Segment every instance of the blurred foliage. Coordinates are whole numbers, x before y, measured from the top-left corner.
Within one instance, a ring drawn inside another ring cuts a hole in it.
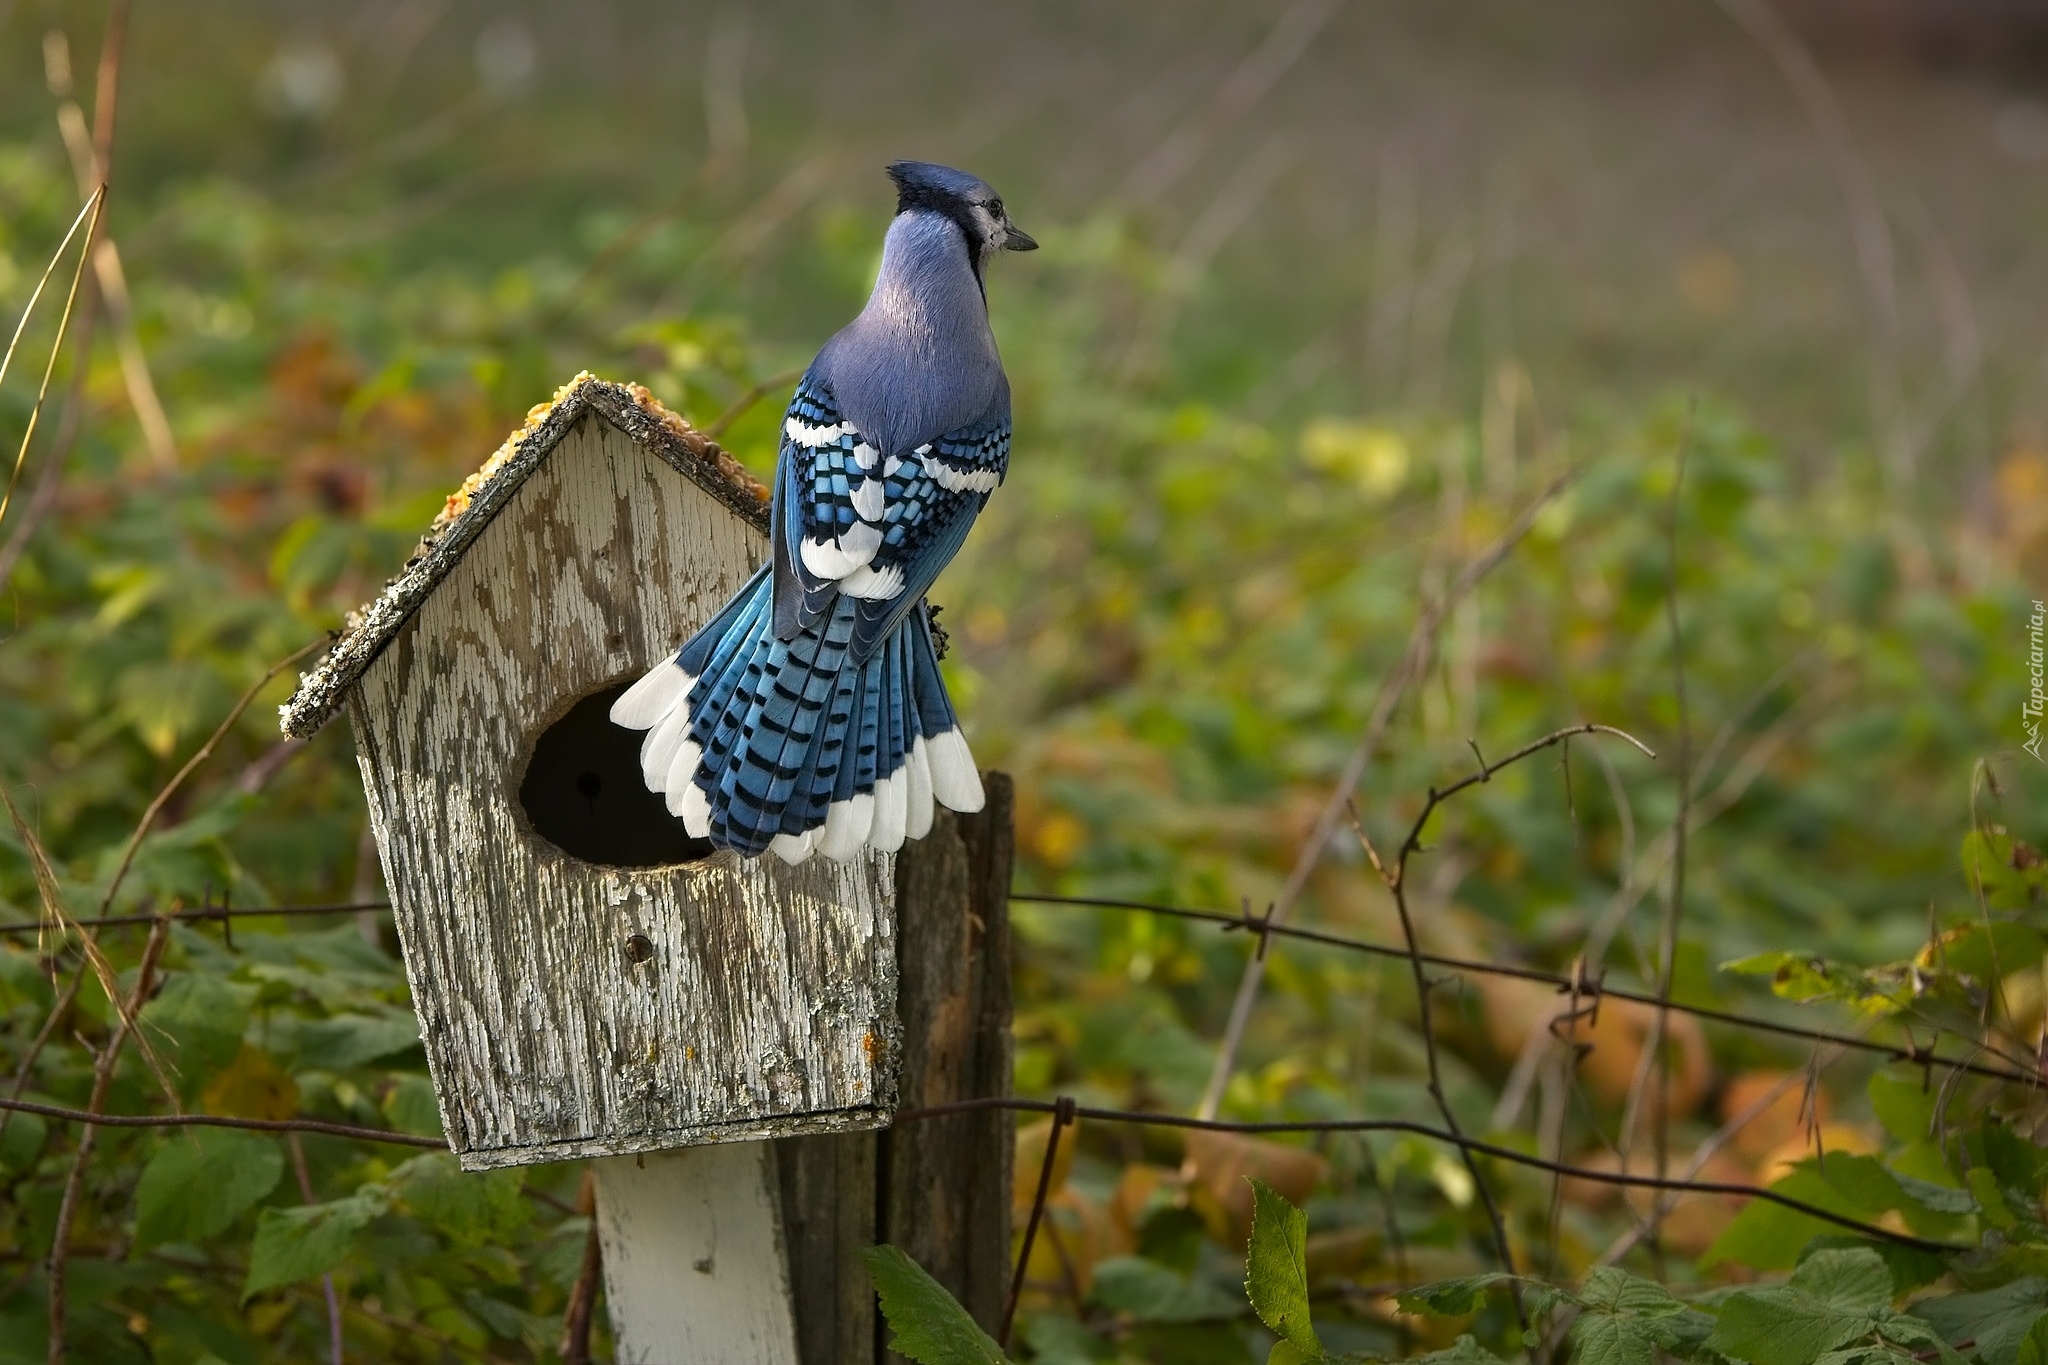
[[[1621,402],[1535,394],[1523,361],[1493,353],[1477,401],[1348,402],[1261,386],[1291,354],[1217,304],[1244,280],[1190,266],[1153,217],[1112,204],[1049,221],[1005,188],[1046,251],[998,265],[989,292],[1018,399],[1013,475],[938,593],[954,643],[947,665],[981,760],[1019,777],[1020,887],[1228,908],[1272,900],[1425,601],[1561,470],[1579,471],[1514,553],[1452,617],[1358,796],[1375,839],[1396,838],[1431,785],[1561,724],[1595,719],[1642,735],[1659,759],[1588,741],[1464,793],[1433,822],[1412,895],[1428,949],[1597,973],[1763,1018],[1819,1019],[1927,1042],[1947,1032],[2030,1065],[2043,1027],[2041,771],[2018,751],[2028,599],[2021,568],[2048,555],[2048,458],[2024,443],[2000,455],[1988,509],[1882,484],[1861,433],[1799,460],[1713,385]],[[700,423],[805,358],[863,295],[887,204],[878,175],[859,198],[817,192],[794,151],[782,179],[708,166],[651,198],[577,182],[531,210],[555,235],[536,247],[431,151],[510,107],[511,47],[453,112],[382,142],[326,124],[316,49],[262,63],[262,118],[246,92],[188,77],[193,103],[135,133],[152,155],[113,201],[142,345],[179,437],[175,469],[151,466],[103,325],[58,494],[0,596],[0,767],[76,916],[101,905],[143,808],[263,671],[373,594],[451,490],[528,407],[581,367],[640,381]],[[325,1137],[103,1130],[86,1172],[69,1264],[75,1359],[186,1362],[319,1358],[331,1276],[352,1355],[383,1360],[551,1359],[588,1226],[574,1165],[461,1177],[448,1159]],[[1277,1339],[1242,1288],[1259,1212],[1292,1202],[1318,1350],[1483,1360],[1520,1330],[1499,1294],[1450,1319],[1399,1312],[1400,1290],[1488,1272],[1490,1236],[1465,1167],[1422,1139],[1374,1134],[1298,1142],[1083,1126],[1060,1160],[1015,1345],[1030,1360],[1257,1361]],[[1941,1293],[2014,1293],[2038,1267],[2037,1114],[1993,1088],[1935,1082],[1678,1016],[1662,1106],[1672,1167],[1793,1189],[1981,1243],[2004,1270],[1959,1265]],[[142,1024],[188,1108],[439,1131],[389,923],[340,919],[174,929]],[[1017,904],[1019,1090],[1186,1112],[1200,1095],[1247,950],[1242,937],[1146,915]],[[381,892],[345,728],[283,746],[269,718],[281,678],[168,803],[109,908],[334,902]],[[1434,995],[1448,1100],[1469,1132],[1606,1169],[1650,1170],[1652,1011],[1618,1002],[1551,1032],[1565,1002],[1533,984],[1488,977]],[[1688,1197],[1616,1270],[1591,1269],[1650,1206],[1607,1187],[1489,1166],[1521,1268],[1574,1288],[1577,1323],[1674,1350],[1687,1313],[1644,1303],[1733,1304],[1727,1285],[1848,1252],[1715,1196]],[[1281,943],[1223,1111],[1245,1118],[1434,1117],[1406,964]],[[42,1359],[48,1249],[78,1135],[20,1114],[0,1126],[0,1361]],[[77,199],[47,113],[16,83],[0,142],[0,301],[14,317]],[[75,944],[55,932],[0,942],[0,1061],[11,1078],[79,964]],[[88,972],[50,1042],[21,1072],[29,1099],[83,1105],[116,1011]],[[1308,883],[1304,921],[1397,942],[1391,901],[1348,843]],[[0,828],[0,903],[16,923],[43,912],[27,841]],[[767,473],[780,394],[740,413],[723,440]],[[164,1105],[160,1084],[132,1046],[113,1071],[109,1113]],[[1680,806],[1693,816],[1672,961],[1658,950]],[[23,486],[32,486],[66,418],[64,368]],[[1048,1125],[1021,1125],[1017,1171],[1027,1206]],[[111,929],[104,945],[132,988],[144,931]],[[0,433],[21,432],[33,389],[8,376]],[[1926,1351],[1863,1300],[1880,1350]],[[48,353],[48,313],[28,330],[26,374]],[[1921,1104],[1940,1104],[1948,1138],[1928,1139]],[[1952,1338],[1988,1365],[2020,1359]]]

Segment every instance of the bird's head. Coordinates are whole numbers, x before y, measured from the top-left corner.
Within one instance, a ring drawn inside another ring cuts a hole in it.
[[[977,276],[986,257],[996,250],[1026,251],[1036,249],[1038,243],[1009,220],[1000,196],[985,182],[961,171],[932,163],[899,161],[886,168],[899,193],[898,213],[920,210],[941,213],[957,224],[965,235]]]

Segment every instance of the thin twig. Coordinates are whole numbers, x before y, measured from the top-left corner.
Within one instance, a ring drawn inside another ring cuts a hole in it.
[[[1072,1098],[1063,1096],[1050,1107],[1052,1120],[1032,1206],[1026,1224],[1000,1326],[999,1342],[1007,1350],[1032,1248],[1048,1196],[1062,1129],[1073,1122],[1077,1111]]]
[[[700,429],[706,439],[715,440],[764,396],[798,380],[806,372],[801,369],[793,369],[770,377],[751,386],[734,399],[710,424]]]
[[[422,1323],[391,1316],[368,1300],[356,1299],[347,1304],[349,1311],[380,1325],[437,1345],[457,1359],[474,1360],[480,1365],[513,1365],[502,1357],[478,1350],[472,1345]]]
[[[602,1256],[601,1239],[596,1213],[596,1191],[594,1170],[586,1165],[574,1212],[588,1220],[583,1258],[565,1309],[563,1334],[558,1349],[564,1365],[591,1365],[590,1342],[594,1311],[601,1275]]]
[[[1383,681],[1363,735],[1345,765],[1267,918],[1275,928],[1286,924],[1339,823],[1343,820],[1357,785],[1375,754],[1400,700],[1426,668],[1434,649],[1435,639],[1448,612],[1502,562],[1532,526],[1537,515],[1576,476],[1577,465],[1552,480],[1517,516],[1500,538],[1466,565],[1442,596],[1423,605],[1400,662]],[[1254,956],[1246,965],[1207,1084],[1196,1110],[1199,1117],[1213,1118],[1218,1111],[1264,975],[1264,959]]]
[[[61,31],[52,29],[45,37],[46,76],[51,95],[58,100],[57,122],[81,195],[110,178],[120,74],[131,0],[113,0],[101,48],[96,87],[93,126],[89,133],[71,87],[67,44]],[[155,387],[136,324],[133,304],[119,250],[111,232],[104,227],[91,249],[95,280],[115,335],[116,348],[130,402],[153,462],[160,473],[176,467],[175,441]]]
[[[67,908],[57,874],[42,842],[14,802],[4,785],[0,785],[0,800],[29,859],[43,912],[41,927],[69,938],[75,934],[85,965],[89,966],[125,1028],[132,1028],[135,1020],[123,1004],[123,995],[115,967],[98,946],[96,934],[79,931]],[[177,1091],[147,1034],[136,1035],[145,1060],[175,1111],[179,1106]],[[59,1014],[71,1003],[69,999],[60,1000],[50,1013]]]
[[[67,1266],[71,1231],[78,1211],[85,1173],[96,1143],[97,1117],[104,1105],[123,1046],[134,1031],[134,1019],[153,988],[155,968],[168,938],[168,926],[155,927],[144,949],[131,992],[112,1035],[95,1060],[93,1084],[72,1164],[63,1189],[47,1264],[48,1327],[48,1365],[63,1365],[67,1357]]]
[[[1719,1151],[1753,1121],[1766,1112],[1795,1085],[1805,1081],[1808,1072],[1788,1072],[1785,1076],[1731,1117],[1701,1144],[1676,1179],[1683,1184],[1693,1181]],[[1649,1213],[1602,1252],[1594,1263],[1607,1266],[1616,1263],[1646,1236],[1651,1234],[1672,1209],[1676,1200],[1659,1197]],[[1847,1050],[1837,1047],[1828,1050],[1827,1055],[1816,1054],[1814,1066],[1824,1067]]]
[[[57,998],[18,1064],[8,1094],[0,1104],[0,1135],[4,1133],[15,1111],[7,1106],[18,1100],[41,1053],[69,1011],[83,983],[90,964],[82,958],[67,985]]]
[[[1472,748],[1479,765],[1476,771],[1440,790],[1432,786],[1390,869],[1383,863],[1353,809],[1352,826],[1374,867],[1379,871],[1394,900],[1415,987],[1428,1079],[1428,1090],[1449,1133],[1462,1140],[1463,1133],[1443,1086],[1430,997],[1431,987],[1407,899],[1407,874],[1410,857],[1421,850],[1421,835],[1436,810],[1452,796],[1475,785],[1489,782],[1495,773],[1548,748],[1564,744],[1574,735],[1604,733],[1620,737],[1654,759],[1655,754],[1633,736],[1613,727],[1588,723],[1560,730],[1523,746],[1493,765],[1488,763],[1474,741]],[[1471,1148],[1460,1146],[1460,1154],[1492,1228],[1496,1251],[1505,1274],[1517,1274],[1505,1219]],[[1518,1285],[1514,1291],[1515,1310],[1525,1330],[1530,1326]]]
[[[5,352],[0,355],[0,382],[4,382],[5,375],[18,348],[23,335],[43,292],[79,228],[96,217],[101,202],[104,198],[106,187],[102,184],[81,207],[65,235],[53,253],[26,304]]]
[[[103,916],[108,913],[142,843],[163,808],[191,774],[206,761],[262,690],[283,671],[316,649],[325,647],[328,641],[320,639],[308,643],[278,661],[244,692],[213,732],[157,794],[135,826],[102,899],[99,912]]]
[[[17,486],[78,299],[85,266],[100,219],[106,196],[106,186],[102,183],[81,210],[81,218],[89,214],[85,246],[81,250],[36,398],[32,406],[4,492],[0,494],[0,520],[4,520]],[[0,378],[4,378],[5,369],[45,283],[79,226],[76,218],[28,303],[5,356],[0,358]],[[82,367],[90,357],[81,355],[76,363]]]
[[[1684,478],[1691,445],[1695,406],[1689,405],[1677,452],[1666,526],[1667,578],[1665,605],[1672,658],[1674,693],[1677,710],[1677,784],[1679,801],[1672,828],[1673,856],[1664,911],[1660,918],[1657,1005],[1645,1054],[1655,1067],[1656,1093],[1652,1117],[1653,1151],[1658,1176],[1668,1173],[1670,1060],[1666,1044],[1683,914],[1691,785],[1691,739],[1683,636],[1679,613],[1678,582],[1679,567],[1678,532]],[[1626,1133],[1621,1148],[1625,1155],[1632,1148]]]
[[[321,1280],[329,1327],[330,1365],[345,1365],[341,1310],[332,1272],[322,1273]],[[301,1135],[295,1131],[286,1135],[287,1144],[304,1204],[309,1206],[318,1203],[304,1151]]]

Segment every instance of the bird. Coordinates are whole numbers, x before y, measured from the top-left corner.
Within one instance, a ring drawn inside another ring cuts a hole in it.
[[[1010,220],[1000,195],[974,175],[933,163],[899,160],[886,168],[898,196],[873,289],[862,311],[823,346],[796,386],[782,425],[770,516],[771,554],[737,594],[691,638],[627,689],[609,709],[613,723],[646,733],[639,748],[643,780],[692,836],[751,859],[768,852],[793,865],[817,854],[844,863],[868,848],[889,852],[930,832],[935,804],[966,814],[985,804],[979,774],[939,671],[927,592],[1007,473],[1012,426],[1010,388],[989,322],[984,274],[994,256],[1039,245]]]

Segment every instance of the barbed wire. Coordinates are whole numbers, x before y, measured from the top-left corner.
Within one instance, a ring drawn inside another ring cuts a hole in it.
[[[0,935],[28,935],[47,930],[56,931],[66,927],[89,928],[153,924],[160,920],[182,923],[199,922],[225,922],[240,918],[326,915],[391,909],[389,900],[305,905],[209,906],[161,912],[145,912],[72,919],[61,925],[38,921],[0,922]]]
[[[1971,1248],[1923,1238],[1850,1217],[1766,1187],[1730,1182],[1688,1180],[1633,1174],[1554,1161],[1498,1143],[1459,1134],[1418,1121],[1398,1119],[1229,1120],[1078,1104],[1070,1095],[1047,1100],[1004,1096],[980,1097],[898,1111],[891,1119],[891,1126],[992,1109],[1052,1115],[1062,1128],[1079,1119],[1242,1135],[1387,1132],[1404,1133],[1457,1146],[1474,1153],[1568,1178],[1616,1186],[1761,1199],[1854,1231],[1925,1251],[1954,1254]],[[0,1108],[57,1120],[113,1128],[217,1127],[263,1132],[308,1132],[395,1145],[449,1150],[447,1139],[315,1119],[261,1119],[215,1114],[119,1115],[0,1097]],[[1030,1226],[1036,1226],[1050,1190],[1042,1174]]]
[[[1605,983],[1604,974],[1587,974],[1577,962],[1570,973],[1516,964],[1477,960],[1424,951],[1414,955],[1427,965],[1460,972],[1529,981],[1590,1002],[1611,998],[1670,1010],[1709,1022],[1819,1044],[1838,1045],[1904,1064],[1957,1070],[1974,1076],[2017,1084],[2040,1084],[2044,1077],[1941,1053],[1912,1039],[1897,1043],[1674,1000],[1664,1003],[1653,993]],[[1290,924],[1282,924],[1247,909],[1233,912],[1133,899],[1012,891],[1009,900],[1033,904],[1128,911],[1215,925],[1223,932],[1245,932],[1262,938],[1281,937],[1367,955],[1406,961],[1411,955],[1401,946]],[[198,907],[173,911],[81,918],[69,922],[81,928],[145,925],[161,920],[183,923],[223,922],[248,918],[313,916],[391,910],[388,899],[317,904]],[[39,921],[0,922],[0,936],[28,935],[56,927]]]
[[[1663,1008],[1711,1022],[1816,1043],[1840,1045],[1908,1064],[1955,1069],[1985,1078],[2021,1084],[2040,1084],[2044,1077],[1934,1052],[1931,1045],[1893,1043],[1677,1001],[1662,1002],[1654,993],[1607,985],[1601,976],[1584,974],[1582,965],[1571,974],[1513,964],[1489,962],[1421,951],[1414,955],[1426,964],[1457,971],[1517,979],[1553,986],[1562,994],[1575,994],[1586,1001],[1611,998]],[[1223,931],[1290,938],[1369,955],[1408,961],[1411,956],[1406,948],[1293,925],[1277,924],[1247,910],[1235,913],[1119,898],[1098,898],[1011,891],[1010,900],[1029,903],[1126,910],[1218,925]]]
[[[0,1097],[0,1109],[93,1126],[119,1128],[204,1127],[232,1128],[263,1132],[308,1132],[390,1144],[448,1150],[446,1138],[428,1137],[316,1119],[269,1120],[210,1114],[116,1115]]]
[[[1219,926],[1220,931],[1288,938],[1378,957],[1408,961],[1409,953],[1402,947],[1296,925],[1271,922],[1268,917],[1245,910],[1231,912],[1125,898],[1079,896],[1011,890],[1010,900],[1034,904],[1131,911]],[[1815,1043],[1839,1045],[1905,1064],[1955,1069],[1983,1078],[2034,1085],[2044,1078],[1941,1053],[1911,1040],[1901,1044],[1672,1000],[1669,1009],[1714,1023]],[[1588,1001],[1609,998],[1662,1007],[1656,994],[1604,983],[1604,977],[1424,952],[1417,955],[1427,965],[1456,971],[1522,980],[1546,985]],[[311,916],[391,910],[388,899],[319,904],[199,907],[174,911],[82,918],[70,922],[81,928],[145,925],[163,919],[181,923],[223,922],[247,918]],[[0,923],[0,936],[31,934],[54,927],[37,921]]]
[[[1762,1200],[1850,1231],[1930,1253],[1956,1253],[1967,1249],[1857,1219],[1763,1186],[1607,1170],[1554,1160],[1443,1127],[1406,1119],[1235,1120],[1083,1105],[1066,1094],[1049,1100],[1009,1097],[983,1097],[897,1112],[891,1126],[984,1109],[1051,1115],[1054,1119],[1005,1310],[1005,1327],[1014,1314],[1034,1236],[1043,1219],[1060,1132],[1078,1119],[1172,1129],[1242,1134],[1400,1133],[1455,1147],[1467,1160],[1479,1155],[1560,1178],[1625,1188]],[[1454,957],[1273,921],[1271,914],[1220,911],[1125,898],[1078,896],[1012,891],[1009,899],[1022,903],[1151,914],[1257,935],[1260,956],[1275,937],[1461,972],[1531,981],[1596,1004],[1603,997],[1659,1006],[1732,1027],[1862,1051],[1895,1061],[2022,1084],[2037,1084],[2041,1078],[2016,1070],[1943,1055],[1910,1039],[1903,1045],[1662,999],[1650,993],[1611,986],[1576,962],[1570,974],[1520,965]],[[17,1099],[0,1098],[0,1110],[108,1128],[220,1127],[260,1132],[304,1132],[425,1149],[447,1149],[447,1140],[318,1119],[256,1119],[212,1114],[110,1115]],[[241,906],[211,905],[161,912],[102,916],[70,921],[80,929],[144,924],[221,922],[264,917],[301,917],[390,910],[388,899],[314,904]],[[0,924],[0,936],[34,933],[53,927],[37,921]]]
[[[1924,1238],[1845,1215],[1765,1187],[1733,1182],[1689,1180],[1612,1171],[1554,1161],[1501,1144],[1459,1134],[1418,1121],[1399,1119],[1225,1120],[1150,1111],[1138,1111],[1081,1105],[1065,1094],[1049,1100],[1000,1096],[975,1098],[898,1111],[891,1125],[990,1109],[1049,1114],[1069,1125],[1076,1119],[1249,1135],[1274,1134],[1390,1132],[1409,1134],[1460,1147],[1470,1152],[1563,1177],[1616,1186],[1761,1199],[1839,1226],[1906,1247],[1942,1254],[1960,1253],[1974,1248]]]

